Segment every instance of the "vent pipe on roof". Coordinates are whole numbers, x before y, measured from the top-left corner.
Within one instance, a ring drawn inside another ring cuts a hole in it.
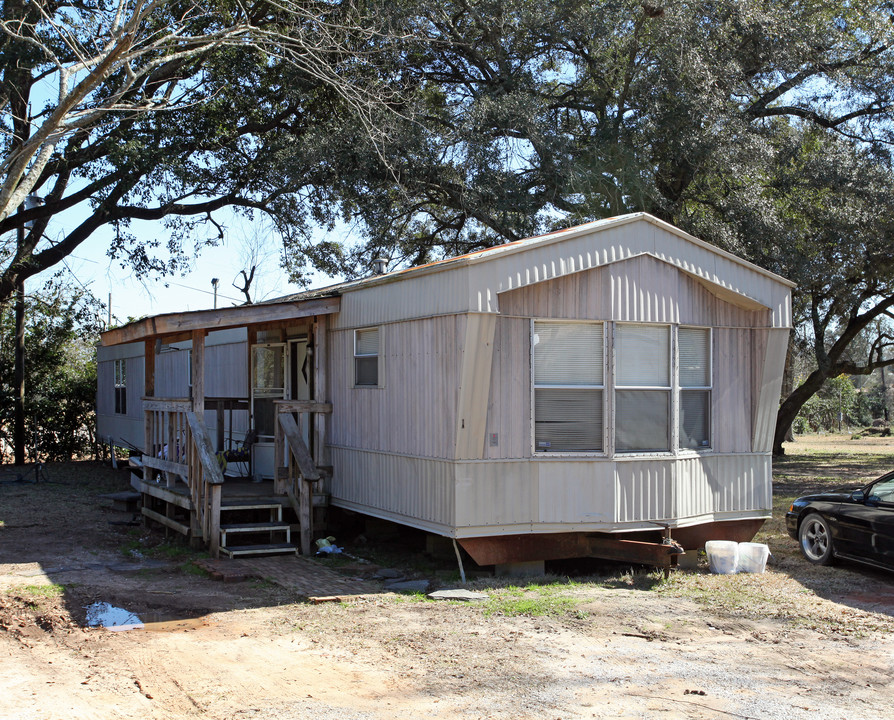
[[[373,260],[373,275],[381,275],[386,273],[386,269],[388,260],[380,257]]]

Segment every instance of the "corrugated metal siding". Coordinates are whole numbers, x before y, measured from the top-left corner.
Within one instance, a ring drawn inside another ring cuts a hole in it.
[[[545,461],[537,463],[539,484],[539,512],[538,521],[542,523],[613,523],[616,491],[614,473],[614,463],[602,460],[590,462],[567,462]]]
[[[331,447],[333,464],[332,497],[335,502],[342,501],[391,514],[451,527],[454,521],[454,479],[453,462],[409,457],[390,454]]]
[[[481,462],[456,465],[456,527],[514,525],[522,524],[530,526],[538,521],[539,515],[539,464],[535,462]]]
[[[451,458],[454,452],[457,398],[460,382],[465,316],[446,316],[428,319],[380,326],[380,357],[379,370],[382,388],[353,387],[353,332],[349,330],[330,332],[330,370],[333,410],[330,441],[333,445],[435,458]]]
[[[504,311],[497,300],[499,294],[571,275],[647,253],[696,276],[757,301],[770,309],[772,326],[791,327],[790,289],[771,278],[644,220],[640,220],[552,242],[525,246],[517,251],[483,257],[471,263],[435,268],[422,275],[396,276],[384,284],[345,290],[334,328],[348,328],[448,313]],[[669,309],[650,304],[644,299],[637,306],[642,311],[669,313]]]
[[[674,460],[645,460],[643,461],[629,461],[615,463],[615,480],[617,488],[615,521],[619,522],[666,521],[674,518],[673,488]]]
[[[144,447],[144,426],[142,420],[135,419],[120,415],[110,414],[97,414],[97,432],[100,438],[106,439],[111,438],[115,442],[123,446],[128,443],[139,448]]]
[[[173,350],[161,352],[155,356],[155,396],[165,398],[184,398],[189,397],[188,377],[188,350]]]
[[[486,429],[485,458],[492,459],[527,458],[532,456],[531,437],[531,424],[530,323],[527,319],[498,317],[496,327]],[[497,445],[491,445],[490,438],[495,432],[497,436]]]
[[[757,403],[753,448],[754,452],[771,452],[775,430],[777,413],[789,336],[789,330],[772,330],[767,332],[766,347],[761,366],[761,381],[755,392]]]
[[[250,396],[247,341],[237,343],[216,345],[206,348],[206,385],[205,394],[209,397],[225,397],[246,398]]]
[[[142,407],[142,398],[145,390],[144,375],[145,360],[143,356],[138,357],[131,357],[126,360],[126,391],[127,417],[133,419],[142,421],[143,416]],[[112,369],[114,372],[114,367],[112,364]]]
[[[752,418],[752,399],[757,390],[753,383],[754,343],[755,331],[749,330],[719,328],[713,331],[713,388],[712,393],[713,415],[713,449],[718,452],[751,452]]]
[[[558,532],[564,529],[621,530],[627,525],[646,528],[651,523],[686,524],[687,519],[716,516],[726,518],[737,513],[752,517],[755,511],[768,511],[771,506],[771,476],[770,457],[763,455],[704,455],[690,457],[625,460],[545,460],[539,461],[458,463],[456,474],[456,527],[461,528],[491,528],[486,534],[509,534],[527,531]]]
[[[626,261],[529,286],[501,294],[499,300],[502,315],[572,319],[600,319],[633,322],[676,323],[712,326],[753,327],[768,326],[770,319],[769,311],[748,311],[730,304],[713,295],[697,281],[664,262],[649,256],[639,256]]]
[[[110,360],[108,361],[99,361],[97,364],[97,386],[96,411],[98,415],[112,415],[114,412],[114,361]]]
[[[729,513],[762,510],[769,511],[772,507],[772,479],[771,458],[766,455],[743,454],[739,455],[723,455],[682,458],[678,461],[675,491],[676,497],[676,516],[681,519],[715,513]]]

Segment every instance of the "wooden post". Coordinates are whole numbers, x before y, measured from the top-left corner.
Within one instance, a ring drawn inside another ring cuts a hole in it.
[[[221,492],[222,490],[221,484],[209,484],[210,495],[211,495],[208,509],[210,511],[209,549],[211,556],[215,559],[219,557],[220,529]]]
[[[287,484],[287,479],[281,476],[280,469],[287,466],[287,454],[285,451],[285,443],[284,434],[279,421],[280,407],[274,402],[274,495],[280,495],[286,492]]]
[[[193,371],[192,394],[192,410],[200,417],[204,417],[204,406],[205,390],[204,385],[205,333],[204,329],[192,331],[192,367]]]
[[[144,342],[144,397],[149,398],[154,397],[155,391],[155,341],[147,338]],[[151,456],[153,452],[153,427],[155,420],[154,411],[143,411],[144,423],[144,453]],[[155,470],[144,465],[143,474],[145,482],[152,482],[155,477]]]
[[[318,402],[326,402],[329,395],[327,371],[327,343],[328,315],[317,316],[313,329],[314,375],[313,399]],[[315,465],[319,466],[329,466],[329,450],[327,446],[327,415],[322,413],[314,413],[313,441]]]
[[[300,489],[299,506],[300,513],[299,513],[301,548],[302,555],[309,556],[311,553],[311,545],[313,532],[312,511],[312,481],[302,478],[299,478]]]

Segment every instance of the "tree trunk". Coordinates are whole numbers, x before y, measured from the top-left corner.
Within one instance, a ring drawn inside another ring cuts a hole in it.
[[[782,403],[778,411],[773,446],[773,456],[784,456],[783,442],[800,410],[809,399],[820,390],[828,375],[820,370],[815,370],[808,377],[805,382],[793,391]]]
[[[25,344],[24,322],[25,318],[24,281],[17,283],[15,310],[15,337],[14,360],[14,386],[15,390],[14,405],[14,430],[13,435],[14,461],[15,465],[23,465],[25,461]]]

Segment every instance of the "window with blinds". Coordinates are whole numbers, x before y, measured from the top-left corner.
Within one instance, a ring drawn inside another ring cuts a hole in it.
[[[615,360],[615,452],[665,452],[670,449],[671,351],[670,326],[617,324],[615,328],[614,340]]]
[[[680,388],[679,403],[679,447],[686,449],[703,449],[711,446],[710,430],[711,424],[710,410],[711,406],[712,373],[711,364],[711,334],[709,329],[680,327],[678,331],[679,384]]]
[[[379,378],[378,370],[379,348],[379,328],[368,328],[354,331],[354,354],[355,386],[378,386]]]
[[[604,329],[602,323],[544,322],[534,322],[533,335],[534,414],[535,452],[601,452],[603,448]]]

